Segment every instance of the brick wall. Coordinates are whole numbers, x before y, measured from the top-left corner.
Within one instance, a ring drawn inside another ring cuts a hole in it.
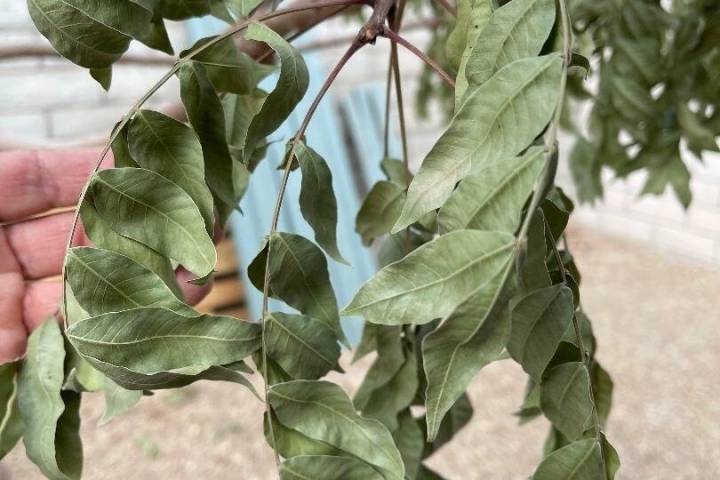
[[[84,70],[59,59],[44,58],[0,61],[0,140],[21,144],[59,146],[100,138],[108,133],[112,126],[137,98],[143,94],[166,70],[165,66],[116,65],[110,93],[104,92]],[[699,260],[720,265],[720,156],[713,156],[704,165],[691,159],[693,206],[684,212],[670,192],[658,197],[636,198],[644,180],[640,172],[623,182],[606,178],[606,199],[594,207],[580,207],[574,221],[611,233],[644,241]],[[445,115],[436,107],[428,121],[412,115],[415,89],[420,68],[419,60],[402,50],[400,60],[404,73],[411,161],[417,167],[442,130]],[[387,66],[388,42],[380,38],[377,45],[361,51],[339,78],[332,90],[336,97],[361,84],[374,83],[383,84]],[[41,45],[47,42],[35,30],[28,16],[25,3],[15,0],[0,0],[0,49],[16,45]],[[346,21],[335,21],[319,27],[311,40],[344,36],[355,31]],[[147,105],[156,109],[178,100],[178,84],[170,80]],[[170,23],[168,29],[177,51],[187,45],[185,30],[180,24]],[[317,53],[328,68],[342,55],[343,45]],[[414,30],[404,36],[422,46],[427,40],[427,34]],[[560,168],[559,181],[572,194],[572,183],[566,168]],[[153,54],[134,41],[131,51],[140,54]]]

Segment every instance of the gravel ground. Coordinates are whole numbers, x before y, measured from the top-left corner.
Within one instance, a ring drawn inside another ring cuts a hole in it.
[[[600,348],[598,356],[615,381],[615,399],[607,433],[622,457],[619,480],[720,480],[720,316],[719,312],[720,271],[656,250],[647,250],[639,245],[586,231],[572,233],[571,245],[584,275],[582,294],[585,307],[594,322]],[[264,480],[273,478],[272,458],[260,435],[261,404],[242,389],[230,385],[208,382],[174,392],[165,392],[142,400],[139,406],[125,416],[104,427],[95,427],[102,408],[102,398],[94,396],[85,401],[83,434],[86,447],[85,478],[91,480],[140,479],[223,479]],[[472,424],[428,463],[451,479],[526,480],[539,460],[547,424],[541,419],[519,428],[511,414],[519,406],[524,386],[524,375],[514,363],[507,361],[491,365],[481,372],[470,390],[476,412]],[[19,447],[3,462],[9,478],[30,480],[41,478]],[[349,368],[350,374],[342,379],[343,386],[352,391],[361,379],[362,366]]]

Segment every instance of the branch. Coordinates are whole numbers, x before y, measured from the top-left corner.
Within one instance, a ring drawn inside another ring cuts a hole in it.
[[[440,75],[447,84],[453,88],[455,88],[455,83],[448,73],[443,70],[437,63],[416,47],[391,29],[384,27],[381,34],[387,38],[392,42],[399,44],[408,50],[420,59],[433,70]]]

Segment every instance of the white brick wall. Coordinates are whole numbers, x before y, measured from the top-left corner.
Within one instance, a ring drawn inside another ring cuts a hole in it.
[[[9,61],[0,61],[0,141],[9,140],[26,144],[66,144],[106,134],[125,111],[167,68],[160,66],[116,65],[111,93],[104,92],[84,70],[57,59],[17,59]],[[696,259],[720,265],[720,156],[713,156],[704,165],[691,160],[693,204],[687,212],[683,211],[670,192],[658,197],[637,198],[643,183],[642,173],[636,174],[624,181],[606,180],[606,199],[594,207],[580,206],[574,221],[622,236],[641,240]],[[403,73],[410,140],[410,160],[416,167],[442,131],[445,115],[438,109],[434,109],[430,120],[425,121],[412,114],[420,64],[414,56],[401,49],[400,58]],[[342,73],[333,89],[334,95],[341,95],[358,85],[370,82],[383,83],[387,66],[388,42],[378,38],[377,46],[364,48],[350,63],[347,71]],[[0,0],[0,46],[47,44],[35,30],[27,14],[25,3],[17,0]],[[312,39],[335,38],[353,33],[355,28],[346,21],[334,21],[318,28]],[[147,105],[153,108],[178,100],[178,85],[172,80]],[[319,55],[328,68],[342,55],[345,45],[323,50]],[[186,44],[184,32],[179,24],[171,23],[169,29],[177,51]],[[413,30],[405,35],[412,42],[422,45],[427,42],[428,34]],[[573,190],[567,168],[561,168],[558,181],[572,194]],[[134,53],[148,52],[146,48],[134,42],[132,49]],[[571,146],[565,137],[562,141],[565,152]]]

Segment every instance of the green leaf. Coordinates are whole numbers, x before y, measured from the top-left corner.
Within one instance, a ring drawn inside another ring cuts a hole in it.
[[[424,436],[422,429],[408,408],[401,412],[398,418],[398,428],[393,433],[393,437],[396,445],[402,457],[406,472],[406,477],[410,479],[416,479],[420,470],[422,455],[425,447]]]
[[[64,379],[64,368],[65,350],[63,337],[58,322],[50,316],[29,337],[26,356],[19,373],[17,397],[18,407],[25,426],[23,434],[26,454],[40,469],[46,477],[54,480],[79,479],[82,466],[81,449],[73,452],[79,445],[78,433],[72,431],[78,413],[74,411],[79,405],[79,394],[72,392],[61,392]]]
[[[272,423],[275,442],[275,449],[281,457],[288,458],[310,455],[314,456],[318,455],[329,456],[342,456],[343,452],[339,450],[335,447],[327,443],[313,439],[295,430],[289,428],[278,422],[274,415]],[[273,446],[270,436],[267,412],[264,416],[264,434],[269,446]]]
[[[255,88],[258,82],[274,70],[273,66],[258,63],[247,54],[238,50],[232,37],[227,37],[204,49],[192,57],[192,60],[203,64],[209,79],[217,91],[239,94],[250,94]],[[184,57],[190,52],[200,48],[219,37],[213,36],[200,39],[189,49],[181,53],[180,58]]]
[[[68,338],[75,348],[94,366],[114,380],[114,376],[103,367],[105,363],[145,375],[167,372],[189,375],[195,375],[213,366],[221,366],[242,360],[260,347],[261,326],[231,317],[205,315],[187,317],[163,308],[145,307],[103,314],[73,324],[66,331]]]
[[[609,442],[604,434],[601,434],[602,450],[603,460],[605,464],[607,476],[607,480],[614,480],[617,471],[620,467],[621,463],[617,452],[613,446]]]
[[[118,60],[127,49],[131,40],[130,36],[122,31],[124,27],[136,24],[140,27],[149,23],[151,16],[150,12],[131,2],[122,0],[117,2],[117,9],[94,2],[83,2],[79,0],[27,0],[28,9],[35,26],[60,54],[69,60],[81,66],[89,68],[103,68],[108,67]]]
[[[473,408],[467,393],[463,393],[454,404],[442,421],[437,435],[431,442],[427,443],[423,454],[423,458],[427,458],[453,439],[455,435],[469,423],[473,414]],[[424,427],[428,422],[423,422]]]
[[[315,244],[299,235],[277,232],[270,237],[269,244],[261,251],[248,268],[249,277],[257,289],[263,290],[267,250],[268,245],[271,253],[269,279],[270,295],[281,300],[302,313],[320,320],[340,339],[344,338],[340,324],[335,295],[330,282],[325,255]]]
[[[365,417],[377,419],[385,425],[391,432],[395,432],[399,426],[398,421],[398,414],[411,405],[418,389],[419,384],[418,377],[418,362],[414,353],[408,351],[403,362],[398,370],[392,374],[388,380],[373,390],[363,404],[362,412]],[[373,366],[384,366],[385,357],[380,357]],[[357,396],[353,403],[358,406]]]
[[[432,441],[436,437],[443,417],[467,388],[474,377],[484,366],[498,359],[504,349],[510,327],[509,317],[506,306],[508,302],[499,302],[500,297],[512,264],[511,252],[509,250],[503,257],[504,264],[480,278],[487,279],[473,291],[451,314],[447,316],[438,328],[425,337],[422,344],[424,368],[427,380],[425,397],[428,440]]]
[[[118,234],[100,217],[95,208],[92,191],[88,191],[80,208],[81,217],[86,234],[95,246],[116,252],[130,258],[159,276],[178,298],[183,298],[176,280],[174,270],[170,260],[149,247],[132,239]]]
[[[660,195],[665,191],[668,185],[672,187],[677,198],[685,208],[688,208],[692,200],[692,193],[689,187],[690,175],[689,171],[680,157],[664,159],[665,161],[648,169],[648,177],[640,195],[649,194],[653,194]]]
[[[555,22],[555,4],[553,0],[513,0],[494,11],[487,24],[475,41],[475,46],[468,60],[465,73],[471,88],[482,85],[497,71],[516,60],[537,56],[550,33]]]
[[[0,460],[4,458],[15,446],[23,434],[24,426],[19,409],[18,411],[17,396],[18,382],[17,377],[18,363],[14,362],[0,365]]]
[[[281,66],[278,80],[274,89],[268,96],[257,114],[253,118],[249,126],[244,149],[246,156],[255,150],[262,139],[276,130],[292,112],[307,90],[309,79],[307,68],[300,52],[292,46],[281,36],[269,28],[259,23],[251,23],[245,32],[245,38],[265,43],[276,52],[280,60]]]
[[[574,182],[577,187],[577,199],[581,202],[586,202],[592,204],[597,200],[603,198],[603,186],[601,180],[601,175],[602,165],[596,157],[594,146],[588,141],[582,137],[579,137],[570,153],[569,162],[570,170]]]
[[[544,376],[541,384],[540,397],[541,407],[545,415],[561,433],[571,441],[579,438],[583,434],[585,425],[592,412],[593,408],[590,391],[590,379],[588,371],[584,364],[580,362],[570,362],[561,364],[550,369]]]
[[[364,410],[370,401],[374,393],[379,390],[391,380],[400,370],[406,362],[406,353],[402,343],[400,327],[391,327],[366,324],[366,329],[371,328],[375,330],[374,339],[374,349],[377,353],[377,358],[370,367],[356,393],[353,402],[358,410]]]
[[[204,66],[200,63],[192,61],[183,65],[178,72],[178,77],[180,81],[181,99],[187,113],[189,121],[199,138],[204,158],[205,179],[215,199],[216,208],[220,208],[220,203],[224,203],[227,207],[235,208],[237,203],[233,185],[233,161],[229,151],[226,136],[225,116],[222,104],[215,91]]]
[[[104,90],[109,91],[111,85],[112,79],[112,67],[104,67],[102,68],[90,68],[89,72],[92,78],[96,80],[101,86]]]
[[[290,458],[281,464],[279,472],[281,480],[383,480],[383,476],[368,464],[351,457],[346,457],[319,455],[304,455]]]
[[[247,166],[250,171],[254,170],[254,165],[250,162],[251,158],[245,158],[243,151],[248,128],[252,119],[260,110],[268,94],[264,91],[256,88],[252,93],[245,95],[228,94],[223,97],[222,101],[225,114],[226,134],[229,150],[231,155],[235,161],[243,162]]]
[[[603,463],[600,444],[594,439],[587,439],[574,442],[555,451],[546,457],[533,475],[532,480],[600,480],[606,478],[603,468]]]
[[[503,68],[484,84],[471,92],[454,117],[450,125],[426,157],[408,190],[408,198],[401,215],[394,228],[394,232],[401,230],[428,212],[441,206],[453,191],[455,184],[470,174],[499,159],[511,157],[524,150],[545,127],[552,115],[556,104],[562,61],[558,55],[552,54],[541,57],[519,60]]]
[[[182,20],[194,17],[204,16],[210,13],[210,6],[208,0],[160,0],[157,4],[156,10],[162,17],[173,20]]]
[[[519,417],[519,424],[522,425],[532,420],[542,414],[542,411],[540,407],[540,384],[536,383],[532,379],[528,379],[525,396],[523,403],[518,411],[513,414]]]
[[[93,203],[98,214],[118,234],[133,239],[178,262],[200,277],[204,277],[212,272],[217,259],[214,245],[205,228],[205,224],[199,210],[190,197],[178,186],[160,175],[148,170],[132,168],[120,168],[100,171],[93,176],[89,189],[92,195]]]
[[[611,410],[614,385],[613,381],[608,372],[596,361],[594,361],[590,370],[593,392],[593,397],[600,425],[605,426]]]
[[[532,191],[545,162],[546,152],[542,147],[532,147],[521,156],[495,160],[463,180],[438,213],[438,222],[441,232],[467,228],[486,230],[496,230],[514,233],[519,224],[523,206]]]
[[[114,164],[115,167],[140,167],[134,159],[133,159],[129,149],[128,140],[128,133],[129,125],[125,124],[117,134],[116,137],[111,144]],[[120,122],[113,127],[113,133],[114,135],[120,126]]]
[[[386,480],[402,480],[404,475],[404,464],[390,434],[384,426],[375,420],[366,419],[357,414],[351,401],[340,387],[329,382],[297,380],[272,386],[268,393],[268,400],[280,423],[313,439],[325,442],[375,467]]]
[[[405,199],[405,187],[391,181],[380,181],[375,184],[367,195],[357,215],[355,230],[361,235],[364,245],[370,245],[374,239],[390,232],[401,213]]]
[[[472,7],[469,17],[466,36],[464,42],[459,64],[457,68],[457,72],[455,90],[455,112],[459,109],[468,87],[468,82],[466,74],[466,68],[469,60],[476,45],[477,39],[488,23],[494,7],[494,2],[491,0],[473,0]]]
[[[141,390],[128,390],[121,387],[108,378],[105,378],[104,390],[105,398],[105,409],[99,422],[99,425],[104,425],[108,423],[118,416],[122,415],[131,409],[141,398],[143,394]]]
[[[311,148],[307,146],[302,142],[298,142],[295,147],[295,155],[298,160],[302,174],[302,180],[299,200],[301,212],[304,218],[313,229],[316,241],[332,258],[341,263],[347,264],[337,247],[337,220],[338,216],[336,199],[333,189],[331,172],[324,159]]]
[[[529,293],[517,300],[511,310],[511,332],[507,347],[510,354],[534,380],[539,382],[545,369],[553,357],[563,335],[571,321],[574,313],[571,290],[567,286],[555,285]]]
[[[505,265],[515,244],[514,236],[505,233],[468,230],[458,230],[439,237],[415,250],[403,259],[380,270],[376,275],[363,285],[343,312],[344,315],[363,315],[368,322],[387,325],[424,324],[436,318],[448,316],[476,287],[475,279],[491,276]]]
[[[338,363],[340,350],[335,332],[327,327],[323,322],[307,315],[293,315],[276,312],[270,314],[266,317],[264,330],[266,355],[270,357],[295,379],[314,379],[322,377],[331,370],[342,371]]]
[[[385,157],[381,162],[381,169],[386,176],[388,180],[406,188],[412,179],[412,175],[408,170],[405,164],[400,160],[388,157]]]
[[[545,218],[542,209],[538,208],[530,221],[530,225],[528,231],[526,239],[526,250],[520,252],[521,258],[520,262],[519,279],[522,286],[522,292],[526,293],[543,288],[548,287],[552,284],[546,263],[547,251],[547,247],[545,225]]]
[[[192,199],[202,214],[208,234],[212,236],[214,219],[212,196],[205,182],[203,151],[200,143],[194,132],[186,125],[161,113],[147,110],[140,110],[129,123],[128,138],[129,153],[140,167],[156,172],[181,187]]]

